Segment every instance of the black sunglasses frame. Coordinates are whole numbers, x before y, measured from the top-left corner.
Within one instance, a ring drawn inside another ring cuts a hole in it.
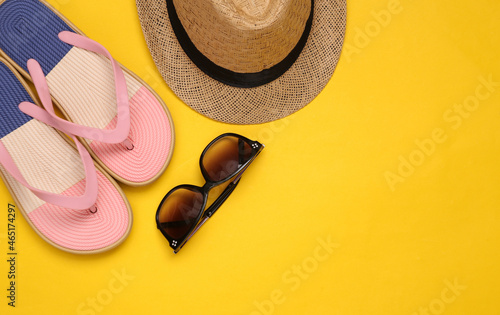
[[[169,241],[170,246],[176,254],[195,233],[219,208],[231,194],[236,187],[243,173],[263,149],[264,145],[256,141],[251,140],[238,134],[232,133],[225,133],[212,140],[205,148],[200,157],[199,163],[202,174],[206,182],[203,186],[187,185],[179,185],[171,189],[163,198],[158,207],[156,214],[156,219],[157,227],[165,238]],[[203,194],[203,202],[201,210],[196,219],[196,223],[181,238],[173,238],[169,235],[161,228],[160,217],[159,217],[162,206],[171,194],[180,189],[185,189]],[[236,171],[219,181],[212,181],[203,166],[203,159],[206,153],[211,147],[211,146],[224,137],[235,137],[244,141],[250,145],[252,151],[249,159],[244,164],[240,165]],[[205,209],[207,203],[210,190],[231,180],[232,181],[209,207]]]

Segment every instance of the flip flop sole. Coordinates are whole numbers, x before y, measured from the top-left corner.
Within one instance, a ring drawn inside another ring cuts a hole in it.
[[[0,120],[0,141],[5,146],[23,175],[32,185],[51,192],[69,196],[77,196],[82,194],[85,186],[85,177],[82,163],[74,145],[69,139],[52,128],[22,113],[18,108],[18,104],[23,101],[33,102],[35,98],[24,81],[6,61],[0,59],[0,109],[2,113]],[[50,244],[64,251],[81,254],[99,253],[113,248],[122,243],[130,232],[132,224],[132,214],[129,203],[118,185],[101,169],[97,166],[97,174],[99,191],[96,204],[97,212],[92,214],[89,210],[77,210],[67,209],[44,202],[14,179],[0,165],[0,176],[6,185],[21,213],[36,233]]]
[[[22,74],[28,78],[26,63],[31,58],[37,60],[41,65],[56,105],[67,119],[78,124],[101,129],[113,129],[116,123],[116,100],[112,67],[106,58],[79,48],[73,47],[60,41],[57,35],[62,31],[69,31],[84,35],[80,30],[43,0],[0,0],[0,53],[15,65]],[[164,172],[171,159],[174,143],[174,132],[172,118],[164,102],[144,81],[122,66],[126,79],[128,90],[131,115],[131,128],[128,139],[134,144],[134,150],[128,150],[121,144],[111,144],[81,139],[97,162],[111,175],[118,180],[129,185],[144,185],[153,182]]]

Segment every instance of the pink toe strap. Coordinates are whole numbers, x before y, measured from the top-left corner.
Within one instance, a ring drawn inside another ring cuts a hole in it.
[[[66,133],[101,142],[110,143],[120,143],[126,140],[129,134],[130,128],[130,113],[127,86],[124,75],[119,64],[114,60],[109,52],[100,44],[86,37],[67,31],[59,32],[59,38],[65,43],[97,53],[106,56],[111,61],[114,74],[117,105],[117,124],[114,130],[106,130],[79,125],[60,118],[55,114],[47,82],[42,70],[38,62],[32,59],[28,60],[28,68],[34,84],[45,110],[34,104],[29,102],[24,102],[19,105],[20,110],[26,114],[53,127]]]
[[[73,136],[79,152],[82,159],[86,177],[85,192],[80,196],[68,196],[56,194],[41,190],[29,185],[10,155],[4,144],[0,140],[0,163],[11,176],[34,193],[39,198],[51,204],[66,208],[80,210],[91,208],[95,203],[97,199],[98,191],[97,176],[94,164],[90,155],[84,147]]]

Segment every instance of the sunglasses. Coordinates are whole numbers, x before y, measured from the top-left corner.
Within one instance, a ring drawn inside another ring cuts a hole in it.
[[[157,227],[169,242],[171,248],[177,253],[194,234],[218,209],[235,189],[243,173],[263,149],[264,145],[237,134],[231,133],[225,133],[214,139],[203,151],[200,158],[200,168],[206,183],[201,187],[190,185],[179,185],[168,192],[162,200],[156,213],[156,219]]]

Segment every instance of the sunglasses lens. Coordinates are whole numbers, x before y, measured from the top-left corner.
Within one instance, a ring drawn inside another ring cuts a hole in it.
[[[160,228],[167,234],[174,239],[178,239],[186,235],[193,227],[196,223],[203,206],[203,193],[183,188],[179,188],[170,194],[164,202],[162,203],[159,214],[159,218]]]
[[[250,160],[252,156],[252,149],[249,143],[248,143],[243,139],[233,136],[227,136],[218,140],[213,144],[210,147],[205,153],[202,161],[202,165],[206,173],[211,181],[219,181],[227,179],[237,171],[240,166]]]

